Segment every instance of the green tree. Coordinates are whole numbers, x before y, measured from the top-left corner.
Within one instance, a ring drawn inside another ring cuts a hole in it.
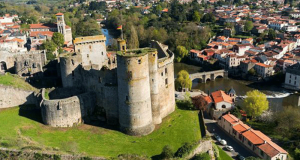
[[[256,75],[256,70],[253,68],[251,68],[248,72],[248,74],[253,76]]]
[[[64,37],[61,33],[57,32],[55,32],[52,37],[52,40],[58,47],[62,47],[64,44]]]
[[[243,104],[243,107],[247,114],[253,118],[254,117],[256,117],[260,115],[269,108],[269,103],[267,99],[265,94],[257,90],[253,90],[246,93],[246,97]]]
[[[189,89],[191,89],[192,85],[192,81],[189,76],[189,73],[185,70],[181,70],[177,75],[177,77],[175,81],[175,84],[176,90],[179,90],[184,88]]]
[[[245,28],[244,26],[245,30],[246,31],[251,31],[254,26],[253,27],[253,22],[248,20],[248,21],[245,22]]]
[[[41,49],[44,50],[46,50],[46,56],[48,60],[53,60],[55,59],[55,55],[52,53],[57,49],[57,45],[51,40],[49,40],[45,41],[41,46]]]
[[[177,46],[176,49],[175,53],[176,55],[176,61],[179,62],[185,57],[188,55],[188,50],[183,46]]]
[[[294,158],[296,159],[300,159],[300,149],[296,148],[294,151]]]
[[[299,108],[288,106],[290,107],[285,107],[283,111],[277,113],[276,118],[277,116],[276,120],[278,124],[277,129],[282,136],[283,138],[285,137],[289,137],[287,138],[293,137],[294,133],[292,132],[295,132],[300,129],[300,118],[299,120],[300,114],[300,110]]]
[[[247,157],[246,160],[263,160],[263,159],[255,157],[250,156],[252,157]]]
[[[193,157],[192,160],[210,160],[211,158],[209,154],[207,153],[203,153],[199,154]]]
[[[269,29],[268,36],[269,40],[272,40],[276,39],[276,34],[275,30],[271,29]]]
[[[128,48],[131,49],[139,48],[139,41],[137,32],[134,26],[132,25],[130,29],[130,35],[127,45],[128,43]]]
[[[166,145],[166,147],[165,145],[161,154],[161,158],[164,159],[168,159],[173,158],[174,154],[171,147],[168,145]]]
[[[201,16],[199,12],[197,11],[195,11],[193,15],[193,21],[196,22],[200,22],[201,18]]]

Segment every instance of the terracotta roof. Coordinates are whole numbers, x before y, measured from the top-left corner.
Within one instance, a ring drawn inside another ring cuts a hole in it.
[[[241,134],[243,135],[243,136],[253,144],[255,145],[264,144],[266,140],[267,141],[270,141],[270,138],[269,138],[259,131],[256,131],[252,129],[247,131]]]
[[[256,63],[256,65],[267,68],[272,67],[274,66],[263,64],[265,63]]]
[[[221,90],[217,91],[216,91],[212,93],[211,94],[212,99],[213,97],[214,103],[224,102],[223,101],[230,103],[234,103],[232,101],[232,98],[223,91]]]
[[[201,54],[203,52],[198,50],[193,49],[191,50],[190,51],[190,52],[198,54]]]
[[[234,124],[239,122],[240,120],[233,115],[229,113],[227,114],[222,116],[223,120],[224,119],[231,124]]]
[[[42,28],[43,29],[47,28],[48,29],[53,28],[57,28],[57,25],[55,24],[30,24],[30,29],[38,29]]]
[[[50,31],[33,31],[35,32],[30,32],[30,37],[36,37],[37,35],[50,36],[52,37],[54,32]]]
[[[61,16],[65,14],[62,13],[57,13],[56,16]]]
[[[207,103],[212,103],[212,100],[210,96],[205,96],[204,98]]]
[[[249,129],[251,128],[247,125],[241,122],[237,125],[233,126],[233,129],[239,133],[242,133],[248,130]]]

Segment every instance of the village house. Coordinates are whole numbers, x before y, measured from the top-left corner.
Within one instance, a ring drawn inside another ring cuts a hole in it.
[[[296,90],[300,90],[300,63],[297,63],[291,66],[286,68],[286,72],[284,85],[283,86],[288,89]]]
[[[262,76],[260,77],[265,78],[273,75],[274,73],[274,71],[273,66],[264,64],[262,63],[256,63],[254,67],[255,71],[256,71],[257,75]]]
[[[202,101],[204,101],[207,106],[205,107],[207,112],[214,118],[212,119],[218,119],[225,113],[232,109],[233,109],[235,100],[236,94],[235,90],[231,88],[227,93],[221,90],[213,92],[210,95],[206,96],[202,96]]]
[[[261,158],[265,160],[287,160],[287,158],[288,152],[286,151],[276,144],[267,136],[261,132],[257,130],[252,129],[252,128],[245,124],[232,114],[228,113],[228,114],[222,116],[218,121],[218,125],[230,135],[242,144],[251,151]]]

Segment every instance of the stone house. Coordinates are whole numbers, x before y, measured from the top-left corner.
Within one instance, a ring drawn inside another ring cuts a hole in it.
[[[255,71],[256,71],[257,75],[262,76],[260,77],[264,78],[268,77],[274,74],[274,71],[273,66],[264,64],[262,63],[256,63],[254,67]]]
[[[219,126],[234,138],[238,141],[249,150],[256,154],[259,157],[265,160],[275,160],[279,159],[282,160],[286,160],[287,158],[288,152],[286,151],[276,144],[267,136],[261,132],[257,130],[252,129],[252,128],[245,124],[232,114],[228,113],[228,114],[222,116],[217,122]]]
[[[285,81],[283,86],[288,89],[296,90],[300,90],[300,63],[297,63],[291,66],[286,69]]]

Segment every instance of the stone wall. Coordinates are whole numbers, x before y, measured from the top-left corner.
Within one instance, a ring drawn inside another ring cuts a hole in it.
[[[31,104],[35,105],[37,104],[37,100],[36,93],[35,93],[32,91],[28,91],[11,87],[9,86],[5,86],[0,84],[0,108],[4,108],[15,107],[15,106]]]
[[[40,102],[43,121],[46,125],[49,125],[55,127],[70,127],[74,125],[82,123],[82,120],[84,117],[93,113],[96,101],[95,94],[91,92],[63,99],[50,100],[46,100],[44,97],[45,91],[46,90],[42,89],[42,100],[41,104]]]
[[[198,146],[186,157],[183,159],[190,159],[196,155],[199,154],[209,152],[211,154],[213,154],[212,141],[210,140],[203,140],[201,141],[200,141]]]

